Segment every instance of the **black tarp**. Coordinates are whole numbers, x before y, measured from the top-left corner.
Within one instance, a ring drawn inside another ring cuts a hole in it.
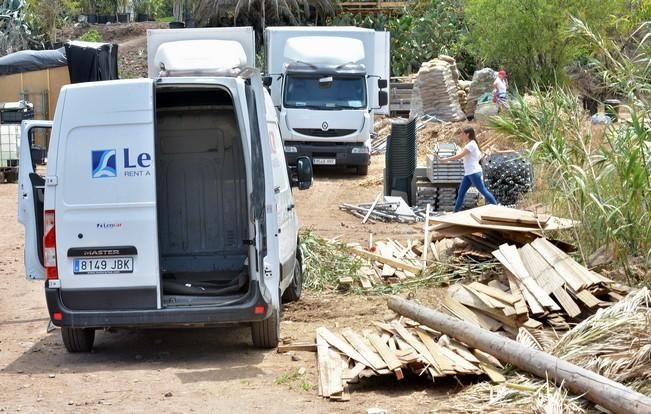
[[[118,79],[118,64],[117,60],[118,48],[117,44],[72,41],[65,44],[65,51],[67,59],[71,83],[87,82]]]
[[[0,57],[0,76],[39,70],[56,67],[64,66],[68,63],[64,49],[63,47],[55,50],[42,50],[38,51],[32,50],[19,51],[2,57]]]

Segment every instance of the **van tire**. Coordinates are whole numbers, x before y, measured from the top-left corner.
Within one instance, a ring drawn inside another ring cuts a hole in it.
[[[252,339],[253,345],[257,348],[269,349],[277,347],[279,340],[280,333],[279,314],[279,310],[274,310],[269,318],[259,322],[254,322],[251,327]]]
[[[283,293],[282,298],[282,303],[287,303],[297,301],[300,299],[303,287],[303,278],[302,261],[298,252],[297,254],[292,280]]]
[[[363,165],[365,166],[360,166],[356,167],[356,169],[357,175],[364,176],[368,175],[368,171],[369,167],[368,165]]]
[[[63,343],[68,352],[72,353],[85,352],[89,352],[92,350],[95,337],[95,329],[89,328],[70,328],[62,327],[61,332]]]

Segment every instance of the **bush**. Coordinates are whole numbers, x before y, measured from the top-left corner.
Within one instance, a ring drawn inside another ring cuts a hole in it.
[[[346,14],[340,14],[327,23],[333,25],[350,25],[369,28],[377,30],[387,30],[391,32],[391,76],[397,76],[407,75],[418,71],[422,63],[442,54],[446,54],[456,57],[459,70],[470,78],[475,68],[475,60],[465,46],[466,33],[463,10],[460,0],[430,0],[420,1],[416,0],[409,3],[401,17],[390,17],[385,15],[365,16]]]
[[[103,42],[103,40],[102,36],[97,30],[93,28],[88,31],[81,36],[80,35],[79,40],[83,41],[92,42]]]

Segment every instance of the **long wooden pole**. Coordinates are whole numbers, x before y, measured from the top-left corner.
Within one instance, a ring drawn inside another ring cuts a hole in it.
[[[577,394],[615,413],[651,414],[651,398],[632,390],[625,386],[593,372],[555,357],[547,353],[529,348],[517,342],[451,317],[434,310],[393,295],[388,302],[388,307],[397,313],[410,318],[435,330],[461,341],[470,347],[489,353],[501,361],[511,364],[544,379],[548,378]]]

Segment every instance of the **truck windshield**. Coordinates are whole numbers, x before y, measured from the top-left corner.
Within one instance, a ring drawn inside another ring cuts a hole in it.
[[[335,109],[362,109],[366,107],[366,83],[364,77],[324,76],[320,75],[300,76],[290,75],[286,78],[285,87],[284,106],[290,108],[304,108],[328,110]]]

